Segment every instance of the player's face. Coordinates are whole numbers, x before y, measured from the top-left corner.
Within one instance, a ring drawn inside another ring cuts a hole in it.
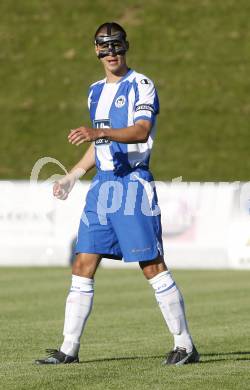
[[[119,75],[119,73],[123,73],[125,68],[127,67],[125,54],[116,54],[116,50],[122,49],[121,45],[118,41],[112,48],[108,43],[100,44],[96,45],[96,53],[97,55],[108,52],[108,55],[104,55],[106,56],[101,58],[100,59],[103,64],[105,71],[108,72]]]
[[[124,67],[126,67],[126,64],[125,55],[120,55],[112,54],[101,59],[102,64],[103,63],[105,70],[115,74],[119,74],[119,72],[123,71]]]

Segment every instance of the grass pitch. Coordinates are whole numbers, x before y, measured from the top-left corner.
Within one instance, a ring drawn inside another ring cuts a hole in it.
[[[190,326],[196,344],[201,354],[201,364],[181,367],[170,367],[160,366],[164,353],[172,347],[172,339],[167,330],[155,301],[152,291],[139,270],[113,270],[101,269],[97,272],[94,308],[86,327],[81,348],[79,365],[53,366],[37,366],[32,363],[35,358],[44,356],[44,348],[59,346],[61,339],[65,300],[70,282],[70,270],[63,268],[2,268],[0,276],[1,322],[0,343],[1,347],[0,380],[0,389],[90,389],[96,390],[107,389],[164,389],[168,388],[181,389],[249,389],[249,372],[250,348],[248,343],[250,338],[249,317],[250,290],[249,272],[233,271],[174,271],[174,275],[184,294]]]

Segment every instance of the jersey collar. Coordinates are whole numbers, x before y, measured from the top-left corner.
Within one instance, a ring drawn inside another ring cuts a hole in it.
[[[118,80],[117,82],[111,84],[118,84],[122,82],[128,77],[130,76],[130,75],[133,71],[133,69],[129,68],[128,69],[127,73]],[[104,80],[107,85],[107,78],[104,79]]]

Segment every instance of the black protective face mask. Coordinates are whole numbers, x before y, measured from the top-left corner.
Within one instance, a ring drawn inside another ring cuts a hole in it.
[[[103,58],[110,55],[124,55],[128,49],[128,43],[124,38],[124,36],[122,32],[118,32],[112,35],[100,35],[96,37],[95,42],[99,50],[98,58]]]

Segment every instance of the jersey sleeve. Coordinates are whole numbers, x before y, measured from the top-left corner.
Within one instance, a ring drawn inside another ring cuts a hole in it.
[[[159,112],[159,101],[158,97],[157,92],[153,83],[150,79],[146,78],[141,78],[136,81],[136,92],[135,103],[134,122],[135,122],[141,119],[148,120],[154,122],[156,116]]]
[[[93,89],[92,87],[89,87],[88,94],[87,102],[88,108],[89,112],[90,111],[91,97],[92,97]]]

